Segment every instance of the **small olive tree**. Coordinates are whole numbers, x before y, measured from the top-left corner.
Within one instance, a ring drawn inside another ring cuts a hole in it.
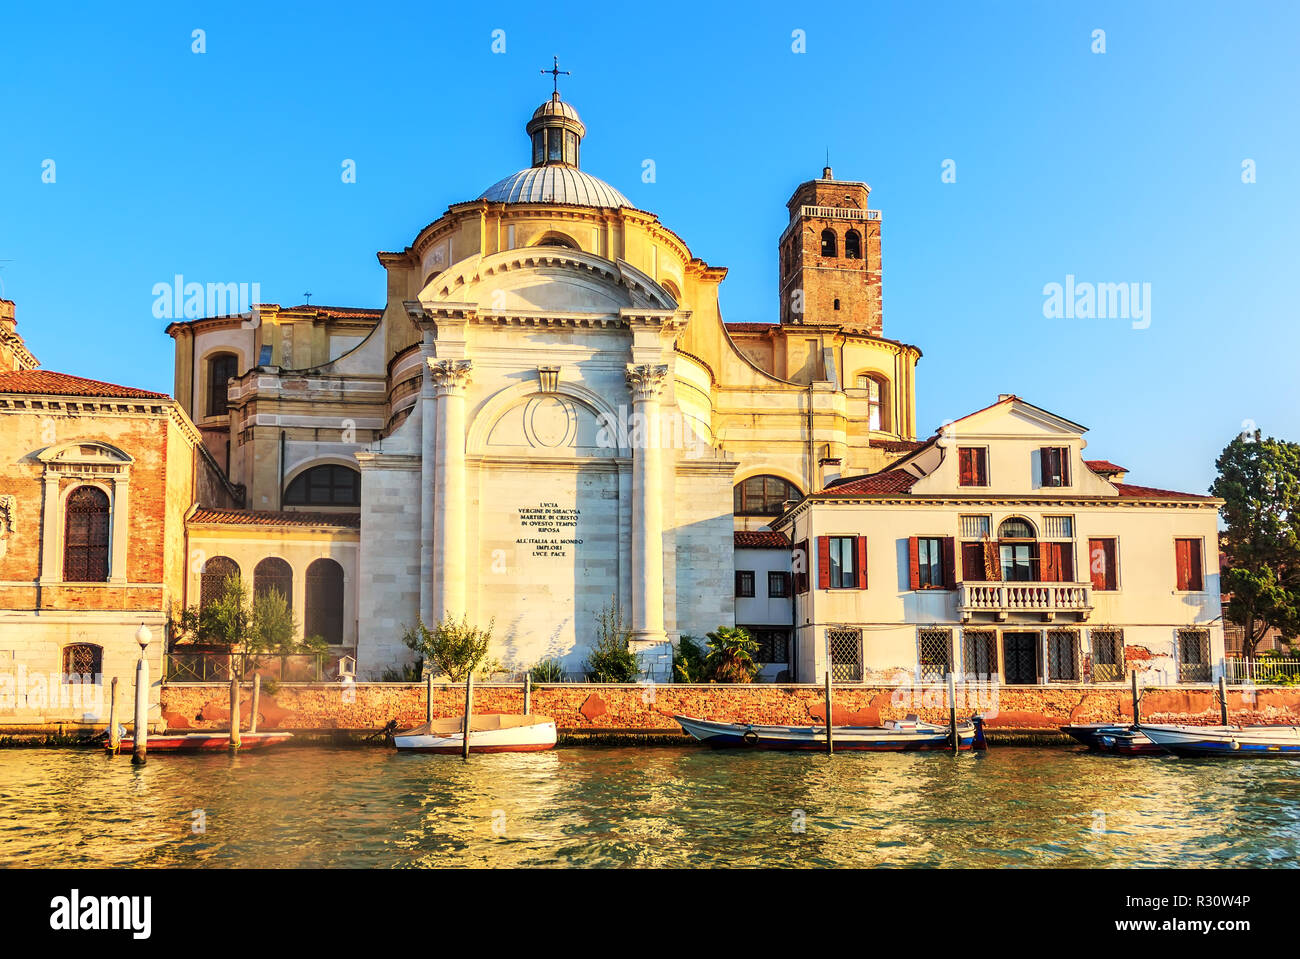
[[[436,674],[446,675],[454,682],[464,682],[473,671],[489,663],[487,656],[495,620],[491,620],[486,630],[470,625],[467,615],[458,621],[449,615],[430,628],[420,619],[415,626],[404,629],[403,642],[433,668]]]

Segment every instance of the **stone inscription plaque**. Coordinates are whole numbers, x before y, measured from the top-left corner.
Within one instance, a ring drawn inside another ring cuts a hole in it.
[[[582,544],[582,539],[576,537],[580,509],[564,507],[552,502],[541,502],[534,507],[518,507],[519,521],[525,534],[516,539],[516,545],[530,549],[532,556],[561,558],[571,556],[573,546]]]

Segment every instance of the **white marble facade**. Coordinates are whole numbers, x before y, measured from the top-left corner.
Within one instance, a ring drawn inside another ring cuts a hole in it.
[[[451,615],[494,626],[493,654],[506,668],[525,668],[548,656],[560,657],[572,672],[580,672],[602,607],[616,601],[629,621],[648,677],[668,679],[672,643],[681,633],[699,634],[734,621],[732,491],[737,463],[714,448],[701,425],[676,406],[677,381],[695,372],[677,369],[676,334],[688,318],[667,291],[631,266],[563,248],[531,248],[472,257],[436,277],[402,309],[422,330],[422,392],[405,422],[358,457],[362,473],[358,660],[362,670],[374,675],[411,658],[400,638],[405,625]]]

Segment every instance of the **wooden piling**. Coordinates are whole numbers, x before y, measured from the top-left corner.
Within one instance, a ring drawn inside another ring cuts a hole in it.
[[[239,693],[238,680],[232,677],[230,684],[230,718],[229,749],[233,751],[238,750],[241,744],[240,733]]]
[[[252,696],[250,710],[250,723],[249,730],[250,734],[256,734],[257,730],[260,699],[261,676],[258,672],[254,677]]]
[[[825,678],[825,700],[826,722],[826,747],[828,755],[833,755],[833,713],[832,680],[830,665],[828,662]]]
[[[1140,696],[1138,688],[1138,679],[1136,670],[1131,672],[1131,688],[1133,712],[1133,727],[1140,725]]]
[[[434,701],[434,677],[431,670],[426,678],[426,722],[430,723],[433,721]]]
[[[110,699],[108,723],[108,743],[112,755],[116,755],[120,747],[120,736],[117,719],[117,710],[118,678],[113,676],[110,686]]]
[[[523,714],[527,716],[530,712],[531,692],[531,673],[526,673],[524,681]]]
[[[960,737],[957,719],[957,709],[955,693],[955,683],[953,675],[950,671],[947,676],[947,691],[949,706],[949,715],[951,727],[951,741],[953,754],[957,755],[960,750]]]
[[[137,665],[136,676],[133,733],[133,746],[132,765],[144,765],[147,760],[147,735],[148,685],[148,667],[143,650]]]
[[[1227,695],[1226,682],[1225,677],[1221,675],[1218,681],[1218,687],[1220,704],[1221,720],[1221,725],[1225,726],[1229,725],[1229,713]]]
[[[467,676],[463,735],[462,760],[468,761],[470,750],[470,739],[472,708],[473,686],[473,674],[472,669]]]

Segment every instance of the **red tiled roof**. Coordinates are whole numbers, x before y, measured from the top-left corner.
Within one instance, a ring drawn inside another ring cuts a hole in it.
[[[737,333],[764,333],[780,329],[780,325],[775,323],[755,322],[728,322],[724,324],[728,332]]]
[[[734,547],[739,548],[751,548],[786,549],[790,548],[790,542],[784,534],[769,530],[761,530],[759,531],[735,531],[734,536]]]
[[[1213,496],[1180,492],[1121,483],[1113,483],[1121,497],[1151,499],[1178,499],[1201,500],[1214,500]]]
[[[828,487],[823,493],[834,495],[876,495],[908,492],[919,478],[915,474],[903,469],[890,469],[865,476],[843,479]]]
[[[0,372],[0,394],[35,394],[133,399],[171,400],[167,394],[142,390],[51,371],[39,370]]]
[[[283,311],[314,311],[332,317],[377,317],[383,314],[383,309],[326,306],[311,304],[305,304],[292,307],[285,307]]]
[[[883,440],[872,441],[870,446],[892,453],[908,453],[913,452],[927,445],[931,441]]]
[[[1085,460],[1084,463],[1093,471],[1097,473],[1116,473],[1127,472],[1126,468],[1113,463],[1107,460]]]
[[[201,508],[188,520],[192,524],[240,525],[251,526],[287,526],[294,527],[337,526],[360,528],[360,518],[357,514],[302,512],[251,511]]]

